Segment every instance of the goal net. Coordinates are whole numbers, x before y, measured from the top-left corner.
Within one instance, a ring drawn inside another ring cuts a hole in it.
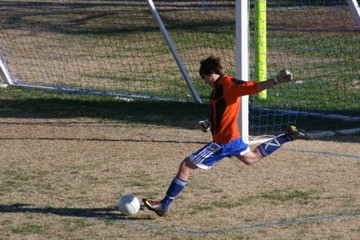
[[[195,101],[146,1],[141,0],[123,1],[39,0],[25,1],[2,0],[0,4],[0,59],[10,78],[10,84],[27,87],[34,87],[83,93],[110,94],[118,96],[183,101]],[[354,12],[346,0],[267,0],[266,19],[267,30],[266,75],[271,78],[280,70],[285,68],[291,70],[295,76],[294,84],[281,85],[267,91],[267,98],[261,99],[257,96],[250,96],[249,117],[249,129],[250,135],[276,134],[290,123],[300,123],[304,126],[311,126],[311,117],[331,117],[350,120],[358,118],[360,109],[360,24],[354,16]],[[160,17],[200,98],[206,103],[210,90],[198,76],[199,61],[211,54],[221,57],[227,74],[232,75],[236,74],[235,0],[163,0],[154,1]],[[250,79],[256,79],[256,45],[265,44],[255,40],[255,5],[259,0],[249,1],[250,53]]]
[[[359,121],[360,105],[360,22],[356,22],[359,16],[351,13],[355,5],[348,5],[347,1],[340,0],[294,1],[267,1],[266,19],[267,23],[267,72],[270,77],[282,68],[290,69],[294,74],[295,79],[294,84],[284,84],[267,91],[267,100],[262,100],[255,96],[251,96],[250,119],[250,127],[253,135],[258,135],[263,132],[270,133],[276,133],[285,128],[288,123],[297,123],[311,129],[314,118],[330,118],[334,121]],[[254,45],[264,43],[258,42],[252,37],[252,57],[255,55]],[[252,65],[253,69],[257,67],[252,58]],[[250,25],[255,24],[252,17]],[[331,130],[325,126],[323,130]],[[252,11],[253,17],[256,13]]]
[[[153,17],[145,1],[141,0],[123,1],[90,1],[68,0],[46,1],[42,0],[26,1],[5,1],[0,2],[0,54],[2,61],[6,65],[14,84],[25,86],[74,91],[82,93],[105,93],[128,97],[192,100],[188,89]],[[176,10],[175,6],[171,7],[172,11]]]

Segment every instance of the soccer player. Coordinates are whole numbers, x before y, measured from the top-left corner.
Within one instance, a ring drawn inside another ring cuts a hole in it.
[[[263,143],[253,150],[243,141],[240,135],[238,127],[238,119],[241,97],[247,95],[256,94],[263,90],[268,89],[278,84],[290,82],[293,78],[293,74],[286,70],[283,70],[275,77],[262,82],[246,81],[239,80],[224,74],[222,68],[219,58],[211,56],[201,61],[199,73],[205,83],[212,87],[212,92],[210,96],[209,109],[209,120],[199,122],[200,126],[203,131],[211,130],[212,136],[212,141],[187,157],[181,163],[177,173],[170,184],[164,198],[160,201],[143,199],[145,206],[150,210],[161,216],[165,215],[174,199],[181,193],[187,184],[191,171],[198,168],[207,170],[211,168],[214,164],[226,157],[235,157],[247,165],[254,164],[275,151],[281,147],[284,143],[298,139],[311,139],[305,131],[297,129],[296,126],[290,125],[285,131],[285,133]]]

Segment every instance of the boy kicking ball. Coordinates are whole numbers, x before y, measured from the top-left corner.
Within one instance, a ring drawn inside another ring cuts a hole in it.
[[[285,143],[299,139],[310,140],[309,136],[305,131],[298,129],[293,125],[288,126],[284,133],[259,145],[253,150],[243,141],[240,135],[238,127],[238,121],[241,96],[256,94],[262,91],[283,83],[287,83],[293,80],[293,74],[287,70],[283,70],[276,76],[263,82],[243,81],[224,74],[220,62],[220,58],[211,56],[201,61],[199,73],[205,83],[212,87],[209,105],[209,120],[199,122],[200,128],[204,131],[210,130],[212,134],[212,141],[208,143],[197,151],[191,154],[181,162],[177,173],[170,184],[164,198],[160,201],[154,200],[143,199],[144,204],[149,210],[154,211],[158,216],[163,216],[168,212],[169,208],[173,201],[183,190],[186,186],[190,176],[191,171],[199,168],[206,170],[210,169],[213,165],[226,157],[235,157],[247,165],[251,165],[268,156],[278,149]]]

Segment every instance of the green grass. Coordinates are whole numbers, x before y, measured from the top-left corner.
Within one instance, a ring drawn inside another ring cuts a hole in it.
[[[32,223],[26,223],[17,227],[15,227],[11,229],[12,233],[17,234],[23,235],[38,234],[42,234],[46,232],[44,226]]]
[[[278,203],[295,200],[297,202],[301,204],[307,204],[309,199],[313,199],[315,198],[314,193],[313,191],[300,191],[296,190],[294,191],[278,190],[273,190],[275,191],[266,192],[262,193],[261,196],[262,198],[271,200],[274,203]]]
[[[233,209],[246,206],[250,204],[269,202],[272,206],[284,204],[290,204],[303,205],[314,204],[314,200],[319,199],[315,191],[310,189],[306,191],[302,190],[281,190],[277,189],[268,192],[264,192],[254,195],[247,196],[242,198],[229,200],[225,197],[220,200],[211,201],[204,203],[191,206],[192,212],[194,214],[201,212],[205,212],[210,211],[213,209]],[[252,222],[259,219],[251,218],[253,219],[246,219],[245,222]],[[237,211],[236,209],[232,211]]]

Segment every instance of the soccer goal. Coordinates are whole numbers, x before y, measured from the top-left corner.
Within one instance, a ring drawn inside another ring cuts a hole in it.
[[[182,101],[207,102],[210,90],[198,76],[199,61],[211,54],[221,57],[227,74],[256,80],[260,81],[275,75],[280,69],[290,69],[296,77],[294,83],[275,87],[260,96],[251,96],[249,100],[248,129],[250,135],[276,135],[290,123],[300,123],[311,128],[311,117],[331,117],[337,120],[358,120],[360,111],[360,36],[359,9],[356,0],[262,0],[248,1],[246,7],[248,18],[248,51],[235,53],[241,48],[238,36],[236,3],[240,0],[169,0],[153,1],[153,10],[148,1],[138,0],[125,1],[45,0],[20,1],[2,0],[0,4],[0,73],[6,84],[23,87],[67,91],[79,93],[106,94],[124,97]],[[244,54],[248,55],[248,68],[241,73],[237,65]]]

